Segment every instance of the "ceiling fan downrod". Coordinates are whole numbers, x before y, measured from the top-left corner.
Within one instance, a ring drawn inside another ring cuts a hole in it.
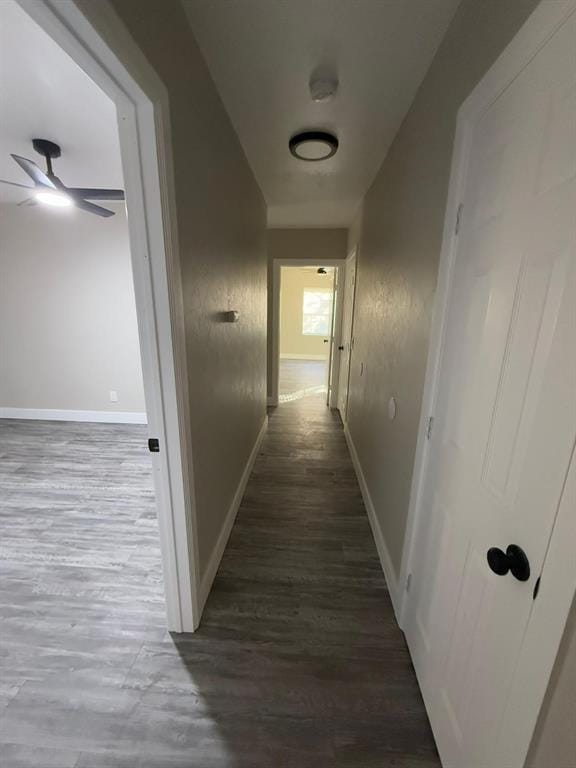
[[[32,140],[34,150],[46,159],[47,174],[50,178],[54,176],[52,165],[52,159],[58,159],[61,155],[61,149],[59,145],[49,140],[38,138]]]

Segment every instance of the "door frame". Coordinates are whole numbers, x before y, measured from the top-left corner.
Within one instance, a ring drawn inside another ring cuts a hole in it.
[[[354,261],[354,267],[355,279],[353,293],[351,299],[350,314],[351,314],[349,346],[348,374],[346,384],[346,401],[344,407],[344,413],[341,412],[336,402],[336,407],[338,408],[343,424],[347,425],[348,398],[349,392],[351,361],[353,348],[355,307],[356,291],[358,268],[358,246],[355,245],[345,259],[344,284],[342,291],[342,317],[341,324],[342,326],[340,344],[344,344],[346,341],[343,337],[343,327],[344,311],[346,300],[345,291],[346,283],[350,270],[350,264]],[[340,396],[341,368],[344,362],[344,357],[341,353],[340,358],[338,376],[338,399]]]
[[[419,528],[423,515],[422,498],[430,451],[430,438],[436,406],[456,257],[459,217],[465,215],[460,206],[465,187],[471,136],[470,127],[475,117],[490,105],[500,95],[576,9],[576,0],[563,0],[553,3],[542,0],[515,37],[461,106],[458,113],[434,308],[406,530],[399,580],[401,586],[399,624],[404,627],[408,604],[417,596],[417,584],[411,584],[412,563],[423,555],[417,545]],[[531,614],[518,661],[501,731],[508,734],[507,743],[500,742],[501,764],[511,768],[521,768],[524,764],[576,590],[576,560],[573,556],[573,542],[576,538],[576,519],[569,509],[576,498],[576,458],[573,454],[565,486],[541,575],[541,586]]]
[[[338,281],[341,281],[345,266],[345,259],[326,259],[322,260],[302,259],[279,259],[273,259],[272,296],[272,326],[271,330],[272,338],[272,385],[271,394],[268,400],[268,405],[275,407],[279,404],[280,309],[281,267],[286,266],[333,266],[338,268]],[[340,343],[342,312],[342,301],[341,292],[338,284],[336,294],[336,302],[333,309],[334,315],[334,334],[331,345],[333,350],[331,361],[329,360],[329,383],[334,377],[333,371],[339,369],[340,355],[338,348]],[[335,407],[338,384],[333,382],[328,394],[328,404],[331,408]]]
[[[16,0],[20,6],[116,104],[128,218],[129,234],[149,435],[159,439],[160,452],[151,454],[155,488],[168,629],[174,632],[195,631],[200,619],[198,592],[199,585],[195,501],[193,493],[192,458],[183,304],[179,258],[167,90],[134,43],[110,5],[103,0],[95,4],[77,0]]]

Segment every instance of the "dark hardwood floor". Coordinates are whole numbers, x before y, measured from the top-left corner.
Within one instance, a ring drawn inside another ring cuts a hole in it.
[[[0,743],[2,768],[308,768],[438,768],[439,763],[403,636],[396,625],[338,416],[326,408],[321,394],[283,404],[274,411],[198,633],[173,637],[164,631],[159,564],[149,467],[141,427],[20,422],[2,422],[2,571],[0,613],[2,621],[2,708]]]

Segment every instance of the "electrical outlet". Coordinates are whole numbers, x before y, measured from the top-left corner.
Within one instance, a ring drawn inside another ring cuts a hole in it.
[[[110,390],[109,394],[110,402],[118,402],[118,392],[114,390]]]

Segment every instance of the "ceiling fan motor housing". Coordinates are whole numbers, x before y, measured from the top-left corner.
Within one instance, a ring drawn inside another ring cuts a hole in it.
[[[35,138],[32,143],[35,151],[46,158],[55,159],[61,157],[61,149],[59,145],[49,140],[39,138]]]

